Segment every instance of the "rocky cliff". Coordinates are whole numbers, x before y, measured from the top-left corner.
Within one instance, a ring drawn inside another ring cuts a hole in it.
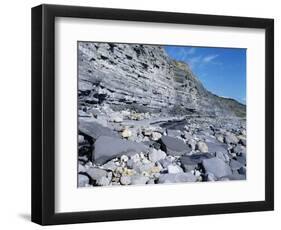
[[[80,109],[84,109],[94,104],[106,103],[114,110],[131,109],[138,112],[145,112],[158,113],[172,115],[185,115],[189,114],[213,116],[234,116],[245,117],[245,106],[232,99],[228,99],[216,96],[205,89],[199,80],[192,72],[187,64],[173,60],[169,57],[162,46],[123,44],[103,43],[79,42],[78,46],[79,80],[79,101]]]

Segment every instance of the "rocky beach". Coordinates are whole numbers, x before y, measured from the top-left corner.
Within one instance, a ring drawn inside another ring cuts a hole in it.
[[[193,73],[188,64],[171,59],[166,53],[162,46],[129,44],[78,42],[78,187],[112,186],[196,182],[239,180],[246,180],[246,106],[233,99],[220,97],[206,90],[200,81]]]

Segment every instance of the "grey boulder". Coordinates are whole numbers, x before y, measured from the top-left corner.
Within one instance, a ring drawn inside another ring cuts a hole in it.
[[[95,140],[101,136],[106,136],[117,137],[118,135],[112,131],[112,130],[107,127],[105,127],[93,121],[84,119],[79,119],[79,131],[91,137]]]
[[[106,136],[100,136],[96,141],[94,144],[93,159],[92,159],[94,163],[99,164],[103,164],[110,160],[114,158],[119,157],[124,154],[125,155],[132,155],[137,153],[144,152],[148,150],[148,146],[144,145],[144,144],[118,138],[114,137]]]
[[[212,158],[203,160],[202,163],[205,170],[208,174],[209,172],[211,173],[218,178],[224,177],[232,175],[232,171],[229,165],[227,164],[222,160],[216,157]]]
[[[228,144],[236,144],[240,141],[239,140],[233,133],[229,133],[229,132],[225,135],[224,140],[224,142]]]
[[[228,146],[226,144],[216,143],[210,142],[205,143],[207,144],[209,153],[225,153],[229,152],[227,150]]]
[[[102,169],[96,168],[90,168],[87,170],[87,174],[91,177],[90,178],[95,181],[99,180],[103,177],[106,177],[107,173],[107,171]]]
[[[180,159],[181,165],[185,172],[188,172],[193,170],[198,167],[198,163],[197,162],[192,160],[191,156],[182,156]]]
[[[191,148],[187,145],[180,139],[168,136],[163,136],[160,140],[161,146],[163,150],[164,151],[168,154],[170,155],[177,156],[184,155],[185,153],[189,153],[191,150]]]
[[[204,159],[208,159],[213,158],[213,157],[214,156],[209,153],[197,153],[195,154],[182,156],[181,159],[181,161],[184,160],[188,161],[186,160],[188,159],[193,162],[197,164],[202,163],[202,162]]]

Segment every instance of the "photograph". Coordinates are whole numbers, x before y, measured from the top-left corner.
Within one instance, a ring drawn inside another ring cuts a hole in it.
[[[112,43],[85,41],[78,41],[77,45],[78,123],[78,141],[77,187],[86,187],[128,185],[142,185],[242,180],[246,180],[246,74],[246,48],[210,47],[200,47],[188,46]]]
[[[211,221],[219,214],[240,213],[241,221],[249,219],[247,212],[274,211],[274,144],[275,134],[274,103],[274,24],[276,20],[264,11],[238,14],[235,10],[227,12],[222,10],[217,14],[205,14],[198,10],[180,7],[178,11],[147,7],[142,9],[131,7],[106,7],[43,4],[32,7],[31,13],[31,132],[31,212],[31,221],[41,225],[77,224],[95,222],[127,221],[158,218],[193,217],[200,219],[207,215],[212,215]],[[211,8],[208,12],[218,12],[212,1]],[[250,225],[258,215],[251,214],[253,220],[248,221]]]

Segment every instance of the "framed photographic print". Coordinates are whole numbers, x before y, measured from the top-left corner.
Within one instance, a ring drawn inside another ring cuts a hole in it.
[[[42,225],[169,217],[273,210],[274,204],[274,40],[274,21],[269,19],[130,10],[101,8],[50,5],[40,5],[32,9],[32,221]]]

